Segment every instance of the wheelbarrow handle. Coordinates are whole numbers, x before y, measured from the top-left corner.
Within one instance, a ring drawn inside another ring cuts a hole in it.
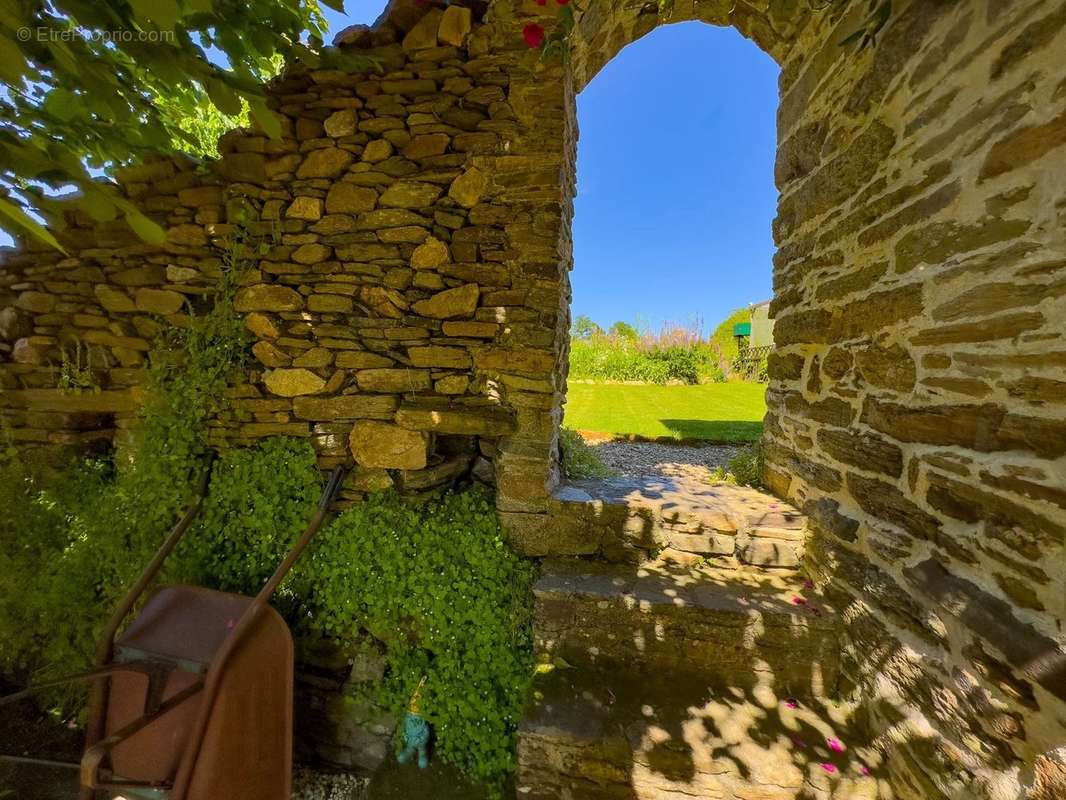
[[[98,678],[110,676],[115,674],[128,672],[143,673],[147,672],[139,662],[130,662],[128,663],[112,663],[90,670],[35,684],[20,691],[0,697],[0,706],[2,706],[20,701],[32,695],[37,692],[66,685],[84,682],[91,682]]]
[[[199,754],[209,721],[210,713],[219,690],[227,661],[236,649],[244,635],[251,627],[278,587],[320,528],[344,480],[347,470],[344,465],[338,465],[332,472],[315,511],[305,530],[273,574],[243,613],[220,647],[207,672],[204,684],[204,692],[195,721],[178,769],[177,778],[169,800],[184,800],[189,787],[189,781]]]
[[[157,575],[167,558],[175,548],[198,514],[206,497],[214,456],[211,452],[199,482],[195,496],[183,515],[172,529],[149,563],[115,610],[98,640],[94,664],[98,671],[111,661],[114,647],[114,639],[125,618]],[[86,735],[86,747],[90,748],[103,738],[106,723],[104,711],[107,703],[108,680],[92,679]]]

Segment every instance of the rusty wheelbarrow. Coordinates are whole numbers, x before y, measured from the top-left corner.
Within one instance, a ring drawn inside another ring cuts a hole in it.
[[[102,793],[157,800],[289,800],[291,788],[294,654],[291,632],[268,601],[321,526],[343,480],[344,467],[335,468],[308,526],[255,598],[192,586],[166,585],[156,590],[117,640],[121,624],[140,599],[200,510],[206,493],[206,474],[196,497],[113,614],[98,643],[93,671],[43,684],[0,700],[0,704],[17,700],[34,691],[84,679],[91,682],[86,744],[80,765],[80,800],[92,800]]]

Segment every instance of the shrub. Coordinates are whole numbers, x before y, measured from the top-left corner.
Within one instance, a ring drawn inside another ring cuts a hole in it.
[[[313,448],[308,441],[276,437],[262,441],[257,447],[237,449],[225,453],[213,466],[208,495],[196,523],[186,534],[174,556],[168,578],[236,593],[255,594],[275,570],[287,549],[295,540],[313,514],[323,484]],[[295,570],[284,581],[275,597],[275,604],[286,617],[292,618],[300,598],[308,593],[303,573]]]
[[[560,442],[561,462],[564,475],[568,478],[576,479],[593,478],[604,478],[613,474],[593,447],[589,446],[577,432],[567,428],[560,428]]]
[[[622,335],[611,336],[599,334],[586,339],[571,341],[570,376],[576,379],[644,382],[662,384],[674,381],[691,384],[725,380],[719,353],[715,345],[697,341],[682,342],[670,341],[667,336],[632,339]]]

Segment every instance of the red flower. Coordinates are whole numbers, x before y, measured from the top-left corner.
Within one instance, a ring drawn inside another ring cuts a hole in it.
[[[523,29],[523,37],[525,41],[530,48],[538,48],[543,45],[545,38],[545,30],[541,25],[534,23],[529,23]]]

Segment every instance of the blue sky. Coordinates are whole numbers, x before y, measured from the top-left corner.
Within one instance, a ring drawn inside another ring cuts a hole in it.
[[[573,315],[586,314],[605,327],[616,320],[639,322],[655,331],[666,322],[686,324],[702,318],[705,333],[734,309],[771,298],[772,220],[777,202],[772,170],[775,152],[778,68],[770,58],[734,30],[695,22],[663,27],[624,49],[579,96],[578,194],[574,226]],[[380,0],[349,0],[345,16],[324,8],[332,30],[375,19],[385,4]]]
[[[688,324],[701,319],[706,333],[732,310],[771,297],[771,224],[777,196],[772,177],[775,144],[778,68],[762,51],[734,31],[695,22],[661,28],[622,51],[579,96],[578,194],[574,227],[573,314],[586,314],[605,327],[620,319],[656,330],[666,323]],[[385,5],[384,0],[349,0],[344,15],[323,6],[332,34],[351,24],[373,22]],[[0,232],[0,245],[10,240]]]
[[[778,68],[771,59],[735,31],[693,22],[660,28],[620,52],[579,96],[578,196],[574,226],[573,314],[587,314],[605,327],[617,319],[632,322],[637,318],[656,331],[665,321],[687,324],[699,316],[707,332],[732,310],[771,297],[772,220],[777,202],[772,172],[775,151]]]

